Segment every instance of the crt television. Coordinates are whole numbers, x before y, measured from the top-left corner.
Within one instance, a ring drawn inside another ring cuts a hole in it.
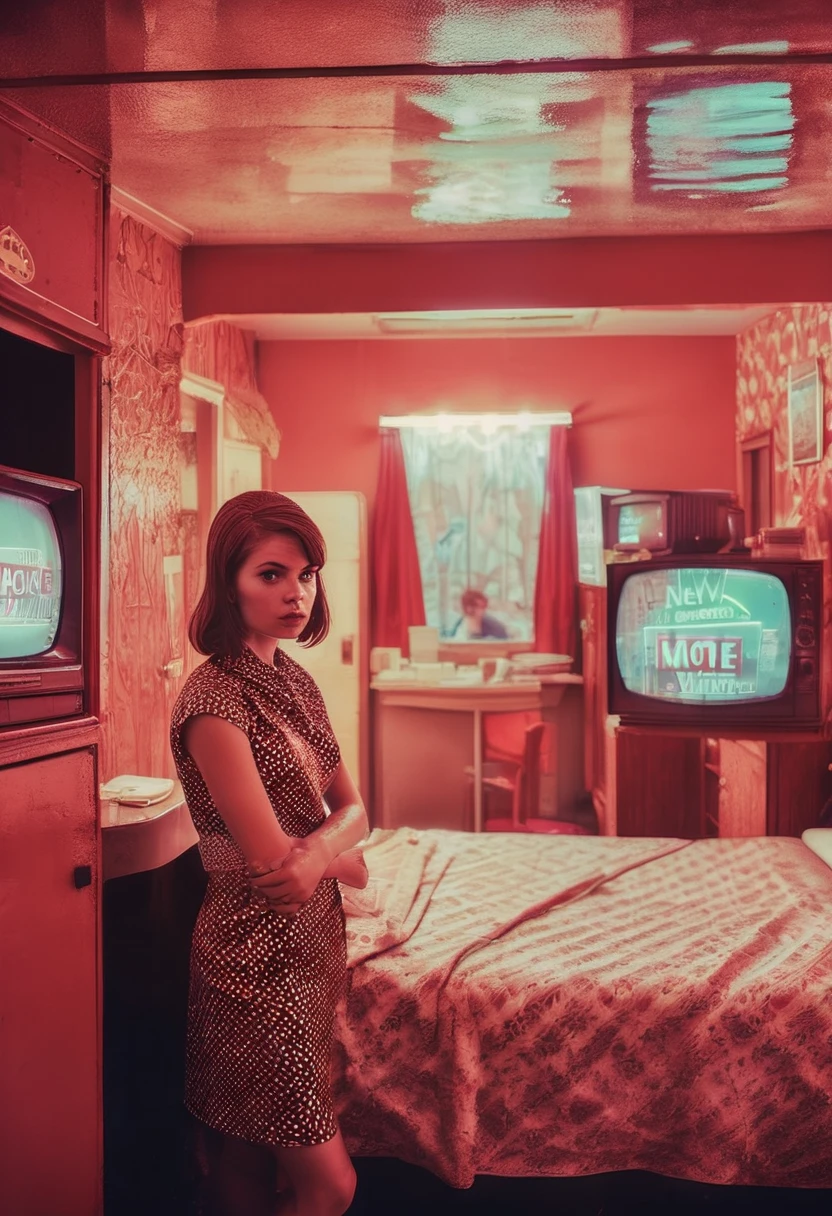
[[[76,483],[0,466],[0,728],[76,716],[84,712],[82,636],[82,487]]]
[[[646,550],[653,554],[715,552],[728,546],[742,544],[743,513],[733,492],[717,490],[692,491],[635,491],[613,498],[609,502],[611,540],[613,549],[620,553]]]
[[[756,559],[731,554],[666,557],[608,567],[608,614],[609,710],[626,725],[689,726],[706,730],[755,728],[780,730],[817,728],[822,722],[822,562]]]

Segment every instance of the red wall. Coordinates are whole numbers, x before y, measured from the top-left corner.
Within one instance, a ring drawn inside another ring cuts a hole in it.
[[[649,488],[735,487],[735,340],[731,337],[566,337],[551,339],[474,339],[264,342],[259,345],[258,385],[272,408],[283,438],[272,485],[288,490],[359,489],[372,504],[376,485],[378,417],[383,414],[448,411],[570,410],[573,415],[574,483]]]

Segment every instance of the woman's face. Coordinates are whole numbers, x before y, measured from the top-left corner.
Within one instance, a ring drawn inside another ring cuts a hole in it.
[[[234,590],[245,631],[244,640],[256,650],[258,644],[297,638],[308,622],[317,591],[317,567],[310,564],[307,554],[293,533],[277,533],[270,535],[255,546],[237,573]]]
[[[479,627],[482,623],[486,608],[486,604],[479,599],[469,605],[465,614],[472,623]]]

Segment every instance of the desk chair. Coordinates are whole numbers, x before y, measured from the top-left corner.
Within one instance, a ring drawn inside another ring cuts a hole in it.
[[[543,743],[549,729],[545,722],[536,722],[525,730],[523,754],[520,760],[485,761],[482,781],[485,811],[483,825],[485,831],[513,831],[552,834],[589,834],[586,828],[570,822],[543,817],[539,814],[544,752]],[[501,794],[504,805],[510,803],[510,815],[488,815],[489,803],[496,802]],[[473,779],[473,770],[469,768],[465,772]]]

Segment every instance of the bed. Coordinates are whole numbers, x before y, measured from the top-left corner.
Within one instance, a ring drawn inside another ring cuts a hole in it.
[[[832,865],[797,838],[761,838],[702,840],[537,836],[401,830],[373,832],[366,852],[371,879],[366,891],[346,895],[350,983],[336,1026],[335,1091],[342,1129],[353,1155],[394,1157],[426,1168],[454,1187],[468,1187],[477,1174],[554,1177],[642,1169],[676,1178],[738,1185],[832,1187]]]

